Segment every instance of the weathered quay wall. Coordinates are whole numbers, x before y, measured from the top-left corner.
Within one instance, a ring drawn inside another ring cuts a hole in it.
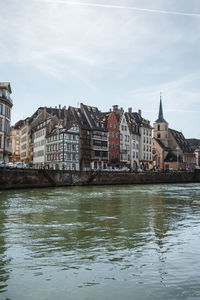
[[[99,185],[132,184],[144,184],[167,183],[177,183],[200,182],[200,170],[196,170],[195,172],[171,172],[167,173],[149,172],[104,172],[96,171],[84,172],[59,170],[29,169],[8,169],[0,169],[0,189],[31,188],[68,186],[79,185]]]

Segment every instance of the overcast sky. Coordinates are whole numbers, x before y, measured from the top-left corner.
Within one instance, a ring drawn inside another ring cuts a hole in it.
[[[169,122],[169,127],[183,132],[186,138],[193,137],[200,138],[200,33],[200,0],[194,0],[93,0],[80,1],[54,0],[3,0],[1,4],[0,33],[1,38],[0,49],[0,81],[11,81],[12,95],[14,105],[12,111],[12,124],[19,120],[31,115],[40,106],[77,106],[81,103],[96,106],[102,111],[108,111],[113,105],[117,104],[125,109],[132,107],[134,111],[142,110],[142,115],[153,123],[157,119],[159,104],[160,92],[162,92],[164,118]]]

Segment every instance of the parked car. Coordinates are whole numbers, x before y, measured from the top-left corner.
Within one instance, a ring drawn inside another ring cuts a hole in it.
[[[7,162],[1,161],[0,164],[1,169],[2,168],[7,167]]]
[[[11,168],[15,168],[15,163],[14,162],[10,162],[6,164],[8,165],[5,167]]]
[[[15,165],[16,168],[27,168],[27,165],[23,162],[16,162]]]

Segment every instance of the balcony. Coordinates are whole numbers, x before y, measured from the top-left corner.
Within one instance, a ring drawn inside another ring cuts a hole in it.
[[[99,146],[93,145],[93,150],[102,151],[108,151],[108,147],[103,146]]]
[[[100,140],[107,141],[108,140],[107,136],[93,135],[93,137],[92,138],[96,140]]]
[[[107,157],[95,156],[96,155],[92,156],[93,161],[94,160],[103,161],[108,160],[108,155]]]

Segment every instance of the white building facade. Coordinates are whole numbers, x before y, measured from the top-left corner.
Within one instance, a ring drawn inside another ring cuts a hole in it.
[[[48,122],[47,120],[43,122],[39,124],[38,124],[34,131],[33,136],[33,163],[34,167],[39,168],[40,168],[44,167],[45,163],[46,153],[46,126]]]
[[[80,131],[78,126],[74,124],[67,129],[60,126],[56,128],[47,136],[46,141],[46,165],[50,168],[57,169],[76,170],[80,171],[79,156],[79,133]]]
[[[10,85],[10,83],[0,83],[0,161],[4,161],[8,162],[9,161],[9,157],[12,153],[12,150],[10,142],[10,129],[11,113],[11,109],[13,105],[10,95],[12,93]]]
[[[131,152],[130,148],[131,142],[131,135],[129,129],[129,128],[125,114],[123,113],[121,116],[120,123],[119,121],[120,135],[120,164],[123,166],[131,167]]]

